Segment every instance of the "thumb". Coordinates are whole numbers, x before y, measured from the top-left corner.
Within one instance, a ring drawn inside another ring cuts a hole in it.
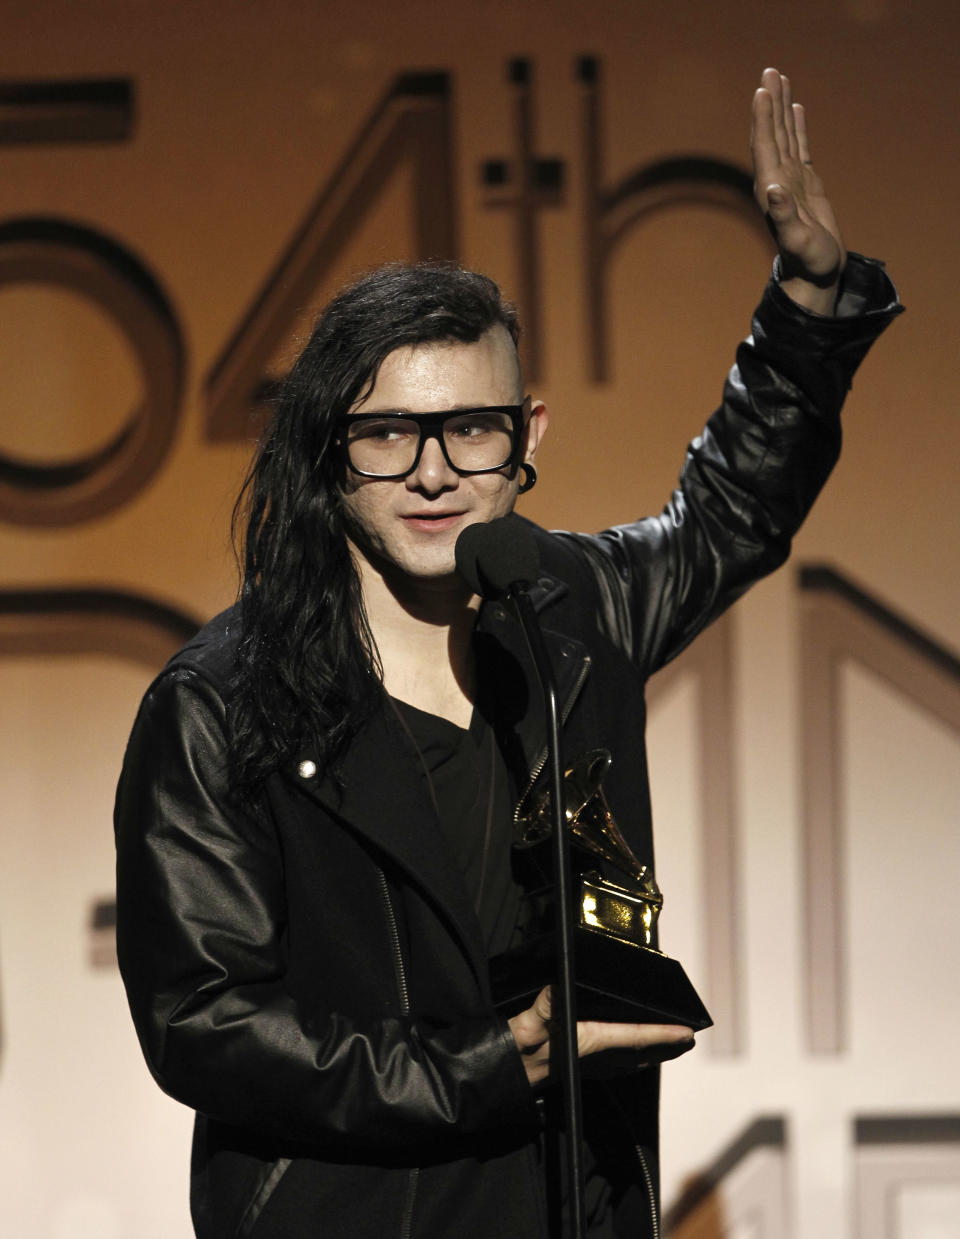
[[[776,222],[785,222],[797,214],[796,205],[792,196],[784,187],[778,184],[770,184],[766,190],[768,212]]]
[[[549,1023],[551,1017],[552,1003],[552,988],[548,986],[541,990],[534,1002],[533,1009],[539,1017],[545,1024]]]
[[[530,1053],[536,1050],[548,1040],[551,1011],[550,988],[548,987],[540,991],[529,1008],[510,1018],[508,1022],[515,1041],[522,1053]]]

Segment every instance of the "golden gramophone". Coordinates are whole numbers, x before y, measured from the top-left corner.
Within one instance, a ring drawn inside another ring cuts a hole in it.
[[[598,749],[586,753],[566,769],[564,777],[565,819],[573,846],[574,887],[577,898],[577,924],[574,932],[577,1018],[627,1022],[683,1024],[699,1031],[713,1022],[679,963],[654,947],[654,930],[664,899],[651,871],[636,859],[609,810],[600,784],[612,760],[608,750]],[[553,897],[542,846],[551,834],[550,792],[542,792],[523,801],[517,814],[515,848],[530,855],[527,871],[533,922],[522,945],[491,960],[491,978],[495,1003],[509,1016],[525,1008],[540,989],[554,979]],[[596,870],[597,857],[618,872],[616,883]]]

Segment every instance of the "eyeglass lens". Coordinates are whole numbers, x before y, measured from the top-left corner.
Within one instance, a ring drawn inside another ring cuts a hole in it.
[[[376,476],[394,476],[410,471],[416,462],[422,426],[414,419],[391,417],[380,419],[355,418],[347,427],[347,448],[351,465],[360,472]],[[443,421],[443,443],[449,463],[457,470],[479,471],[503,467],[511,458],[513,447],[513,422],[507,412],[492,410],[451,415]]]

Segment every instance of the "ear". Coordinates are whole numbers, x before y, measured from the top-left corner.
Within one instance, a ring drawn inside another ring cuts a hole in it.
[[[547,430],[549,422],[549,414],[547,406],[541,400],[534,400],[531,405],[531,411],[526,427],[523,460],[529,462],[533,462],[540,444]]]

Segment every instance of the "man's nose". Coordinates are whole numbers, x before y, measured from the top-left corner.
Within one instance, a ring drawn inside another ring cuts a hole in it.
[[[433,435],[425,439],[417,467],[406,479],[408,489],[420,489],[428,493],[437,493],[442,490],[455,488],[459,482],[459,475],[451,468],[444,455],[439,439]]]

